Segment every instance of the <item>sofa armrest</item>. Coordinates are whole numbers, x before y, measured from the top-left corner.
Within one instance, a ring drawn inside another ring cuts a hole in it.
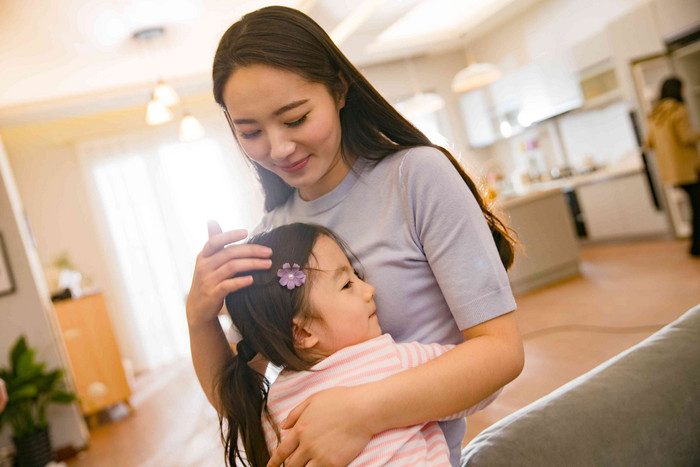
[[[533,403],[501,420],[481,433],[463,449],[462,465],[473,466],[645,466],[679,466],[700,465],[700,305],[690,310],[678,319],[640,343]]]

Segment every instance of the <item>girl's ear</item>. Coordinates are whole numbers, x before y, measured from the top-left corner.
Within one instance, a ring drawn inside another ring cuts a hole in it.
[[[301,320],[293,317],[293,333],[295,341],[295,347],[305,350],[311,349],[317,345],[319,340],[313,331],[310,325],[310,320],[304,320],[305,324],[302,324]]]

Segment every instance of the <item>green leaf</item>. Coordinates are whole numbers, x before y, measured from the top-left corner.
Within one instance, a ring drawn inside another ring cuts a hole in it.
[[[8,393],[8,399],[13,402],[25,399],[35,398],[38,394],[38,389],[36,385],[32,384],[25,384],[25,385],[15,389]]]
[[[59,391],[55,392],[51,395],[51,401],[58,403],[69,403],[77,400],[77,398],[74,394],[66,392]]]
[[[28,351],[28,347],[24,336],[21,336],[15,344],[11,352],[11,360],[12,368],[15,373],[19,363],[20,357]]]
[[[42,375],[38,378],[36,382],[37,386],[41,392],[48,392],[52,391],[54,387],[58,384],[61,379],[63,375],[63,370],[58,369],[46,374]]]
[[[20,378],[26,378],[30,375],[36,372],[36,366],[33,361],[34,355],[34,350],[29,350],[21,355],[20,356],[17,364],[16,371],[16,376]]]

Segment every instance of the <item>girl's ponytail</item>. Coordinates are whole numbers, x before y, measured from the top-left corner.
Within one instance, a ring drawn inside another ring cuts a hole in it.
[[[219,414],[219,420],[225,451],[225,455],[228,465],[233,466],[238,465],[237,458],[241,465],[249,465],[253,467],[265,466],[269,460],[269,456],[262,424],[261,416],[263,412],[269,384],[265,377],[250,367],[245,357],[239,354],[223,369],[219,382],[218,390],[221,407]],[[224,417],[226,421],[227,430],[224,429]],[[245,454],[241,451],[240,446],[244,448]]]

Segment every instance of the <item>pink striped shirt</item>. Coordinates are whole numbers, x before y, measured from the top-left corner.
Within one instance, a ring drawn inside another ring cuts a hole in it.
[[[428,362],[456,346],[452,345],[409,343],[396,344],[388,333],[357,345],[344,348],[317,364],[308,371],[299,372],[283,371],[270,387],[266,405],[277,427],[296,406],[315,393],[336,386],[353,386],[376,381],[401,371]],[[414,466],[450,466],[449,450],[443,433],[437,422],[433,421],[421,425],[387,430],[372,437],[367,445],[349,466],[409,465]],[[271,452],[278,444],[276,433],[264,415],[262,419],[268,448]],[[497,393],[476,406],[441,420],[450,420],[464,417],[488,405],[499,394]],[[283,429],[281,436],[286,436]]]

